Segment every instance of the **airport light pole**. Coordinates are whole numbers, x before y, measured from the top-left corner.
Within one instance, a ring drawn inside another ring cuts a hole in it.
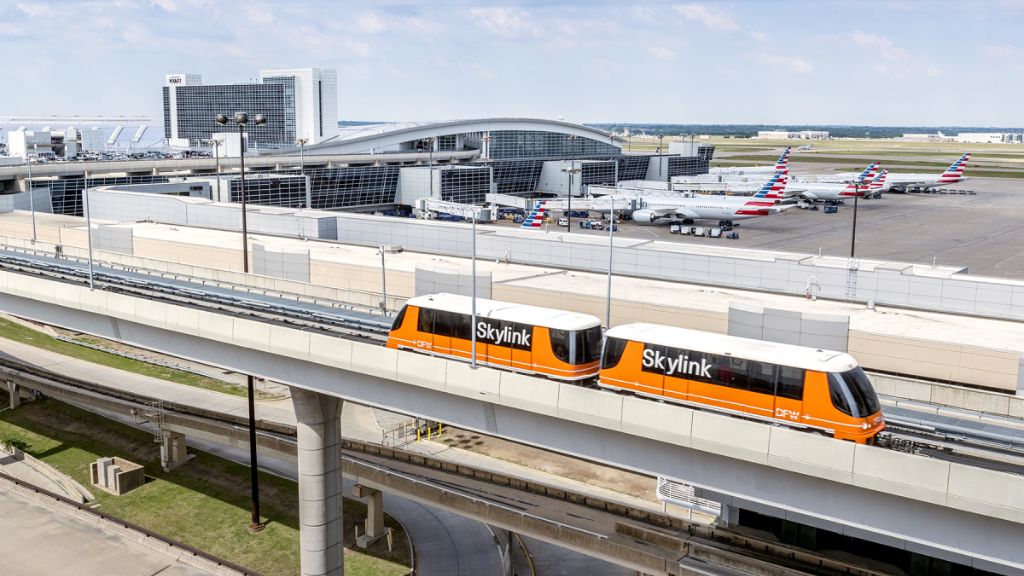
[[[472,265],[471,270],[472,276],[471,301],[471,321],[472,325],[471,336],[471,343],[472,353],[471,366],[473,369],[477,368],[477,309],[476,305],[477,285],[476,260],[476,222],[478,213],[475,207],[473,208],[472,229],[471,249],[472,255]]]
[[[611,202],[609,228],[609,244],[607,286],[606,313],[606,328],[611,329],[611,305],[612,283],[613,246],[613,232],[615,228],[615,219],[614,196],[609,197]]]
[[[248,373],[247,380],[249,443],[250,453],[251,495],[251,519],[249,530],[255,532],[260,531],[266,526],[261,522],[259,496],[259,475],[257,453],[254,401],[254,376]],[[243,112],[235,112],[233,119],[238,128],[240,151],[240,164],[241,184],[240,195],[242,216],[243,262],[243,272],[247,274],[249,270],[248,259],[246,210],[245,195],[244,164],[245,146],[243,130],[248,121],[248,115]],[[227,125],[228,117],[223,114],[219,114],[214,118],[218,124]],[[267,119],[261,114],[257,114],[254,119],[255,125],[263,125]]]
[[[852,231],[850,251],[850,260],[854,259],[855,255],[856,227],[857,223],[858,201],[860,185],[859,181],[855,181],[854,184],[855,191],[854,202],[854,211],[852,223]]]
[[[429,145],[428,154],[428,165],[429,183],[430,197],[433,198],[433,180],[432,159],[432,155],[434,147],[435,137],[428,137],[423,140]]]
[[[304,172],[304,145],[308,142],[308,138],[299,138],[296,142],[300,148],[300,175],[303,177],[306,200],[306,208],[311,210],[311,193],[309,185]]]
[[[381,308],[382,312],[386,317],[387,313],[386,298],[387,300],[386,283],[385,252],[385,246],[381,245],[378,249],[378,252],[381,258],[381,267],[382,276],[381,280],[382,284],[382,293]]]
[[[26,164],[28,172],[28,177],[27,188],[30,206],[32,227],[32,242],[34,245],[37,241],[36,217],[34,207],[34,197],[32,189],[32,172],[30,159],[26,158]]]
[[[218,139],[211,139],[211,144],[214,148],[215,158],[216,186],[216,196],[215,201],[221,201],[221,192],[220,183],[221,177],[219,159],[219,149],[223,141]]]

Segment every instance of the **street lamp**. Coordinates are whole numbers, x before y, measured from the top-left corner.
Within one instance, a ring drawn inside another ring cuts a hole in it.
[[[221,176],[219,160],[219,148],[225,142],[220,139],[211,139],[211,144],[214,148],[216,169],[216,196],[215,201],[221,201],[221,193],[220,184]]]
[[[432,159],[432,155],[434,147],[435,137],[428,137],[423,140],[429,145],[428,154],[428,169],[429,177],[430,197],[433,198],[433,180]]]
[[[382,298],[380,306],[383,314],[387,316],[387,305],[386,278],[385,255],[386,251],[384,245],[379,246],[377,251],[381,258],[381,268]]]
[[[612,271],[613,245],[613,232],[615,228],[615,218],[614,195],[610,197],[611,203],[609,228],[609,254],[608,265],[607,288],[606,311],[606,328],[611,329],[611,304],[612,282]]]
[[[249,433],[252,504],[250,530],[255,532],[262,530],[265,526],[260,520],[259,487],[254,401],[254,376],[248,373],[247,377],[248,391],[248,399]],[[248,121],[248,115],[243,112],[236,112],[232,119],[238,127],[240,154],[240,172],[241,176],[240,193],[242,216],[243,262],[243,273],[249,273],[248,259],[246,207],[245,198],[244,162],[245,146],[243,130]],[[214,118],[219,125],[227,125],[228,117],[223,114],[219,114]],[[255,126],[261,125],[266,123],[265,115],[257,114],[254,119]]]
[[[304,145],[308,143],[308,138],[299,138],[296,142],[300,148],[300,173],[303,178],[306,198],[306,208],[311,210],[311,195],[309,183],[304,172]]]
[[[578,174],[582,172],[582,168],[575,168],[575,160],[571,160],[572,168],[563,168],[562,171],[568,174],[569,178],[568,185],[568,205],[567,212],[568,224],[567,231],[570,232],[572,231],[571,221],[572,215],[571,199],[573,194],[573,175]]]
[[[244,163],[245,149],[245,144],[243,131],[245,126],[248,122],[248,115],[243,112],[236,112],[232,118],[238,128],[240,151],[240,199],[242,214],[243,265],[243,273],[249,273],[247,238],[247,218]],[[265,115],[257,114],[254,119],[255,126],[262,125],[266,123]],[[228,117],[223,114],[218,114],[215,119],[218,124],[226,125],[228,121]]]
[[[850,251],[850,260],[854,259],[855,251],[856,230],[857,220],[857,213],[860,182],[858,181],[854,181],[855,194],[854,197],[854,213],[852,223],[852,231]]]
[[[34,207],[34,197],[32,189],[32,176],[31,161],[26,155],[26,164],[28,172],[28,180],[27,187],[29,198],[32,227],[32,241],[34,245],[37,241],[36,217]]]

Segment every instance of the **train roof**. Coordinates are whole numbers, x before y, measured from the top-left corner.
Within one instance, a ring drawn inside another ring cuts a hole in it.
[[[729,355],[740,358],[825,372],[843,372],[859,366],[856,360],[848,353],[725,335],[669,326],[646,323],[635,323],[614,327],[606,332],[605,336],[668,346],[688,350],[705,352],[718,355]]]
[[[563,330],[581,330],[600,326],[600,320],[594,316],[555,309],[476,298],[476,312],[478,317],[510,321]],[[414,297],[408,300],[407,304],[417,306],[467,314],[471,313],[472,297],[446,293],[439,293]]]

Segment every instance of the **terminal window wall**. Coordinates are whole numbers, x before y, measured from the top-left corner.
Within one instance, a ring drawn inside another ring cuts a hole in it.
[[[674,176],[688,176],[701,174],[705,174],[709,172],[709,160],[696,156],[691,157],[671,156],[668,159],[668,168],[667,173],[669,179]]]
[[[570,138],[568,134],[544,131],[500,130],[490,132],[489,149],[489,156],[493,159],[534,158],[560,158],[590,156],[607,156],[620,154],[620,149],[612,144],[585,137]]]
[[[34,185],[33,188],[50,188],[53,213],[65,215],[84,216],[82,197],[82,190],[86,187],[96,187],[135,184],[165,183],[170,181],[164,176],[149,176],[89,178],[68,178]]]
[[[250,122],[245,128],[250,146],[263,146],[274,147],[294,145],[295,138],[294,119],[294,89],[290,99],[286,92],[286,85],[281,83],[260,84],[179,86],[175,88],[175,102],[169,102],[170,88],[163,87],[165,99],[169,101],[165,109],[165,127],[170,135],[170,107],[175,104],[177,111],[178,137],[189,139],[191,145],[200,146],[209,141],[212,133],[217,132],[237,131],[237,126],[231,121],[223,126],[216,123],[215,118],[217,114],[226,114],[230,119],[237,110],[249,114]],[[267,119],[267,123],[257,127],[253,121],[256,114],[263,114]],[[288,129],[286,114],[290,103],[293,125]]]
[[[491,162],[483,162],[471,163],[471,165],[488,166],[493,168],[495,185],[497,192],[502,194],[519,195],[531,194],[536,191],[543,167],[544,160],[498,160]]]
[[[603,162],[585,162],[581,164],[582,170],[580,183],[584,187],[591,185],[614,185],[616,181],[616,162],[612,160]]]
[[[295,77],[268,77],[263,79],[263,84],[278,84],[284,87],[283,97],[284,127],[285,137],[290,134],[293,135],[292,141],[282,143],[289,144],[297,138],[296,119],[295,88]]]
[[[399,166],[375,166],[353,167],[307,170],[306,174],[311,177],[311,190],[313,209],[336,209],[375,206],[393,204],[397,193]]]
[[[485,200],[490,188],[490,169],[486,167],[479,168],[449,168],[441,170],[441,200],[469,204],[482,204]]]
[[[619,165],[619,181],[641,180],[645,179],[647,174],[650,156],[623,156],[618,159]]]
[[[713,159],[715,149],[715,145],[702,145],[704,144],[698,146],[698,151],[697,156],[709,162]]]
[[[300,176],[287,176],[283,177],[270,177],[250,178],[245,181],[246,203],[261,205],[300,208],[305,206],[305,179]],[[233,202],[241,202],[241,179],[232,179],[231,184],[231,198]]]

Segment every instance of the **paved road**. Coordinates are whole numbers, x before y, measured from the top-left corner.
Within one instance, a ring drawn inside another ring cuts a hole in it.
[[[77,576],[150,576],[158,573],[162,576],[206,576],[210,573],[178,563],[166,555],[146,548],[132,541],[102,532],[87,524],[47,509],[0,489],[0,555],[0,573],[13,576],[48,576],[73,573]]]

